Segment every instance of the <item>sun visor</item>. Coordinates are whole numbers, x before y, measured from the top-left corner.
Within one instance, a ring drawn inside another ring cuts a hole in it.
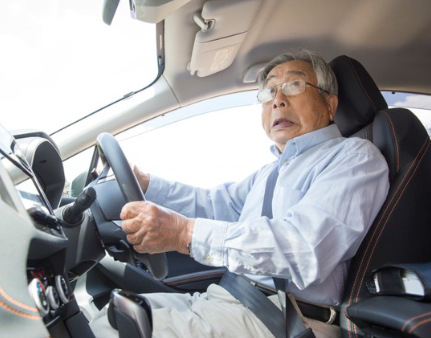
[[[216,73],[229,67],[235,58],[241,45],[245,38],[252,21],[255,17],[262,0],[215,0],[206,2],[203,7],[202,12],[195,14],[194,20],[202,28],[196,35],[191,60],[188,67],[192,75],[203,77]]]

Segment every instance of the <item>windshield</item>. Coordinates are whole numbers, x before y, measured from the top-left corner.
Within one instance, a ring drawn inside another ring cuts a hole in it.
[[[0,62],[0,122],[8,130],[32,128],[51,133],[122,98],[128,94],[142,89],[156,78],[158,71],[155,25],[131,19],[129,1],[121,1],[111,25],[106,25],[102,20],[103,1],[97,0],[13,0],[0,2],[0,41],[1,45]]]

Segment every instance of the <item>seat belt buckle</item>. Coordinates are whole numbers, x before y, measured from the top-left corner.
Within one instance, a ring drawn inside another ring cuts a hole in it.
[[[327,322],[325,323],[328,324],[333,324],[337,316],[337,311],[333,308],[335,307],[330,306],[329,308],[330,312],[330,316]]]

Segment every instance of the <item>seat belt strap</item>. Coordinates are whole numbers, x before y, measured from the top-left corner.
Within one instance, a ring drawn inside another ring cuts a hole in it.
[[[266,185],[261,215],[265,216],[269,219],[273,219],[272,204],[273,196],[275,187],[277,180],[279,171],[277,164],[270,173],[267,180]],[[273,278],[276,289],[284,291],[286,287],[285,286],[285,280],[280,278]]]
[[[237,299],[257,316],[271,332],[276,338],[286,338],[286,332],[284,315],[280,309],[249,281],[240,275],[226,271],[221,280],[219,285],[226,289],[229,293]]]
[[[242,276],[226,271],[219,284],[228,291],[238,300],[242,303],[258,317],[266,326],[276,338],[294,338],[315,338],[311,329],[306,329],[294,306],[290,300],[284,294],[285,301],[283,305],[285,313],[284,313],[258,289]],[[276,165],[269,175],[267,180],[264,197],[261,215],[273,219],[272,208],[272,202],[275,186],[278,176],[278,165]],[[274,278],[277,289],[285,291],[285,280],[278,278]]]
[[[284,312],[283,324],[285,322],[285,332],[284,336],[293,337],[315,337],[311,329],[306,329],[293,304],[288,298],[285,292],[286,286],[286,280],[279,278],[273,278],[276,289],[282,291],[284,300],[280,299],[280,302]],[[273,218],[272,204],[275,187],[278,178],[279,170],[278,165],[276,165],[269,175],[266,184],[264,197],[261,215],[268,217],[269,220]],[[262,293],[255,288],[257,292]],[[280,292],[278,297],[281,297]],[[269,299],[266,300],[272,303]],[[260,309],[261,312],[264,309]]]
[[[264,216],[268,217],[268,219],[272,219],[273,217],[272,206],[272,201],[275,187],[279,172],[277,164],[270,173],[267,179],[266,185],[263,202],[261,215]]]

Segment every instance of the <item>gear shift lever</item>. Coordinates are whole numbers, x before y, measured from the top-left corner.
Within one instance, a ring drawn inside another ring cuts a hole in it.
[[[108,311],[108,319],[110,324],[114,329],[118,330],[120,338],[150,338],[152,335],[152,316],[150,303],[148,301],[145,297],[132,292],[116,289],[111,292],[111,299]]]

